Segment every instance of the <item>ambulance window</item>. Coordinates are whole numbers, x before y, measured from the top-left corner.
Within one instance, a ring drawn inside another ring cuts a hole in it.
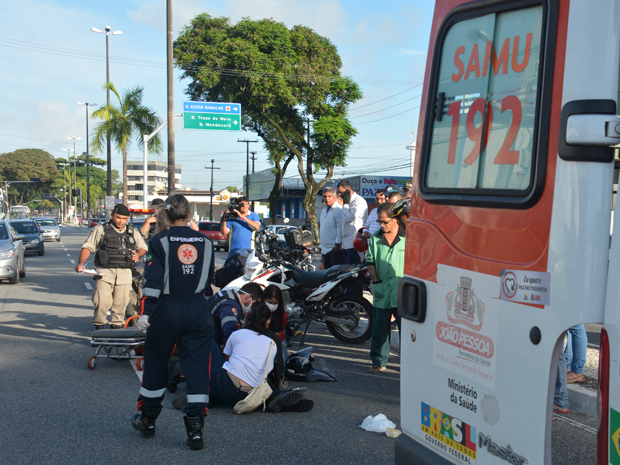
[[[428,112],[424,139],[429,140],[421,171],[422,194],[429,193],[459,194],[509,196],[525,196],[531,191],[536,168],[537,130],[541,66],[541,37],[543,33],[544,13],[541,4],[516,10],[499,11],[455,21],[445,27],[439,49],[440,57],[434,64],[434,78],[431,87],[436,103],[434,114]]]

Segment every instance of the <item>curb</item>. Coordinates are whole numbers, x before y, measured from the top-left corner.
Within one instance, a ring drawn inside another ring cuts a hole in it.
[[[593,418],[597,418],[597,394],[579,385],[568,385],[568,394],[571,411],[585,414],[589,417]]]

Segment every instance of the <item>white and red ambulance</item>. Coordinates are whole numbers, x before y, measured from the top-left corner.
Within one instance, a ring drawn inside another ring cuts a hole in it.
[[[436,0],[422,100],[411,209],[407,226],[405,272],[399,288],[399,312],[403,318],[401,346],[401,434],[396,445],[396,464],[551,464],[551,421],[559,354],[567,328],[583,323],[602,323],[597,464],[620,464],[620,244],[617,238],[610,240],[615,145],[620,143],[620,120],[617,107],[620,57],[620,2],[616,0],[481,0]]]

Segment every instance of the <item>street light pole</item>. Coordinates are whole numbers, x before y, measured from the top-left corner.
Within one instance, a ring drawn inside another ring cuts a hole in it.
[[[76,140],[81,140],[81,137],[72,137],[68,136],[67,138],[74,141],[73,142],[74,164],[74,186],[77,193],[77,183],[76,164],[76,151],[75,146]],[[76,221],[77,219],[77,196],[76,194],[75,200],[76,210],[75,208]]]
[[[63,189],[64,197],[64,201],[62,204],[63,216],[62,214],[63,221],[66,217],[66,199],[67,201],[66,192],[66,163],[59,163],[59,165],[63,166],[63,170],[64,190]]]
[[[111,148],[111,134],[107,134],[107,195],[110,196],[112,195],[112,189]],[[105,27],[106,43],[106,84],[110,83],[109,72],[109,42],[108,37],[111,33],[111,35],[121,35],[123,31],[111,31],[111,27],[107,26]],[[110,106],[110,90],[108,87],[107,92],[107,105]],[[105,32],[94,27],[90,30],[96,33],[103,33]]]
[[[167,120],[156,129],[151,134],[147,135],[143,135],[143,151],[144,149],[143,161],[143,208],[146,209],[148,208],[148,171],[147,167],[148,157],[148,144],[149,140],[155,136],[158,132],[168,124]],[[182,114],[174,114],[174,117],[182,117]]]
[[[168,196],[175,194],[176,190],[175,142],[174,119],[173,66],[173,27],[172,4],[172,0],[166,0],[167,45],[167,111],[168,129],[167,133],[168,155]]]
[[[63,151],[67,151],[68,153],[67,159],[69,168],[69,208],[74,205],[73,204],[71,188],[71,174],[70,167],[71,169],[70,157],[70,153],[75,149],[63,149]],[[75,213],[75,209],[74,209],[74,215]]]
[[[211,159],[211,167],[205,166],[205,169],[210,169],[211,171],[211,176],[210,197],[210,201],[209,220],[213,222],[213,211],[212,207],[213,199],[213,177],[214,169],[221,169],[219,168],[214,168],[213,165],[215,161],[214,159]]]
[[[90,186],[90,174],[89,151],[89,106],[97,106],[97,103],[83,103],[78,101],[77,104],[85,106],[86,110],[86,174],[87,180],[87,219],[91,217],[91,209]]]

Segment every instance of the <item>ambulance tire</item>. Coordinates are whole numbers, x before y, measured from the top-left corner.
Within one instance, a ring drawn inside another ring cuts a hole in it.
[[[332,311],[339,318],[351,321],[351,325],[344,325],[327,321],[326,325],[331,334],[337,339],[343,342],[351,344],[361,344],[367,341],[371,337],[373,322],[373,308],[371,303],[363,297],[353,294],[343,294],[333,299],[330,306]]]

